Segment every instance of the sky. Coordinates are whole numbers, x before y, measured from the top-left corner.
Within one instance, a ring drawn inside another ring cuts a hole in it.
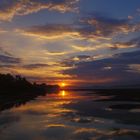
[[[40,83],[43,82],[50,84],[56,84],[61,82],[65,82],[69,85],[94,85],[101,86],[108,85],[106,86],[119,85],[136,85],[140,83],[140,0],[1,0],[0,3],[0,73],[10,73],[14,75],[22,75],[31,81],[35,81]]]

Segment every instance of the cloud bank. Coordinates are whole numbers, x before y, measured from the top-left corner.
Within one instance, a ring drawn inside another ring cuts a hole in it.
[[[62,13],[67,12],[76,11],[77,7],[76,9],[75,4],[80,0],[12,0],[14,1],[8,0],[2,0],[0,3],[0,20],[3,21],[9,21],[13,19],[13,17],[18,16],[28,15],[29,14],[38,12],[38,11],[46,9],[50,11],[57,11]]]

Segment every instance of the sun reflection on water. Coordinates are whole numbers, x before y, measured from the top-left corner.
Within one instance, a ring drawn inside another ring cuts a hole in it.
[[[63,97],[67,96],[66,95],[66,91],[64,90],[62,90],[59,95]]]

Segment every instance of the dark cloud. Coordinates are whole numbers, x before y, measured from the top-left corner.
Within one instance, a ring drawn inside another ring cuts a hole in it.
[[[117,19],[105,16],[102,16],[95,13],[96,14],[91,14],[84,17],[80,19],[81,24],[84,28],[81,29],[81,34],[85,36],[87,35],[87,36],[91,35],[89,36],[102,36],[107,37],[105,36],[115,35],[119,33],[127,33],[131,31],[132,31],[133,26],[135,26],[130,23],[130,20],[126,19]]]
[[[14,64],[0,64],[0,67],[5,68],[15,68],[17,66]]]
[[[94,60],[94,57],[87,55],[76,55],[78,56],[74,56],[68,59],[63,60],[63,62],[61,62],[61,65],[64,66],[72,66],[80,62],[85,62]]]
[[[75,29],[70,25],[67,25],[63,24],[65,25],[59,24],[53,24],[49,25],[51,24],[45,24],[47,25],[34,26],[24,29],[23,28],[24,32],[26,32],[28,34],[43,36],[48,37],[48,38],[51,37],[56,37],[66,35],[71,35],[74,31],[75,33]]]
[[[21,63],[21,59],[19,58],[14,57],[10,56],[2,55],[0,53],[0,63],[6,63],[13,64],[17,64]]]
[[[32,64],[24,65],[23,67],[27,69],[34,69],[47,67],[50,65],[46,64],[36,63],[38,64]]]
[[[132,46],[138,48],[140,47],[140,37],[136,37],[138,38],[129,39],[131,40],[124,42],[116,42],[112,43],[115,45],[111,48],[113,49],[117,49],[121,47],[119,46],[126,46],[127,47]]]
[[[140,71],[138,71],[140,66],[140,51],[134,51],[136,52],[131,52],[114,55],[113,57],[100,60],[96,60],[85,62],[80,62],[74,65],[76,66],[68,70],[64,70],[63,73],[66,74],[72,75],[76,75],[77,77],[78,78],[91,81],[98,81],[100,78],[100,82],[106,84],[105,79],[107,79],[109,78],[113,80],[108,83],[112,82],[110,83],[115,84],[129,84],[133,82],[133,84],[139,83],[140,81]],[[134,67],[129,67],[135,65],[137,65]],[[137,70],[136,71],[133,69],[137,68]]]
[[[22,60],[19,58],[15,57],[8,51],[4,49],[2,48],[4,47],[0,47],[0,64],[1,62],[0,66],[2,67],[6,67],[4,68],[9,67],[15,67],[14,63],[15,64],[17,64],[21,63]]]
[[[132,24],[130,19],[117,19],[109,17],[96,15],[97,14],[92,14],[90,15],[85,15],[85,16],[80,18],[80,19],[74,23],[70,25],[64,24],[54,24],[48,25],[50,24],[33,26],[27,28],[21,29],[24,32],[30,35],[37,35],[47,37],[62,37],[68,35],[71,37],[85,39],[90,39],[107,38],[111,38],[120,34],[125,34],[139,30],[139,23]]]

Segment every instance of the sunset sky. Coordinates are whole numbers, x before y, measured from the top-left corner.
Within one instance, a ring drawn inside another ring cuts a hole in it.
[[[51,83],[58,83],[63,82],[69,85],[135,85],[140,83],[140,0],[1,0],[0,3],[0,73],[10,73],[16,75],[21,75],[32,81]]]

